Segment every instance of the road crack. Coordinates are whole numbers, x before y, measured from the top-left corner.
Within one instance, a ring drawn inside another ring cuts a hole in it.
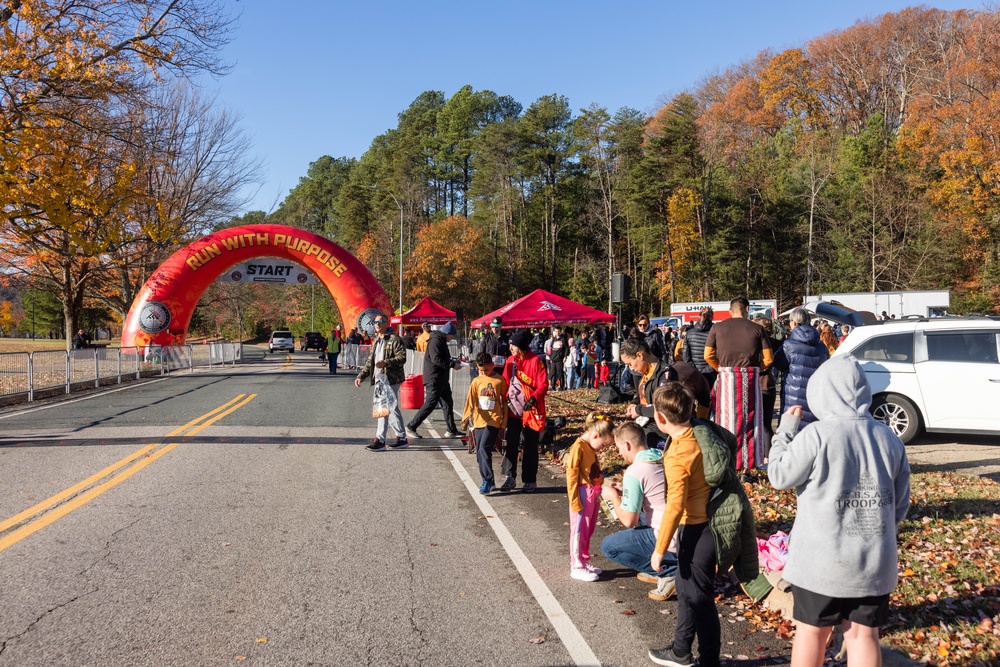
[[[45,611],[20,632],[10,636],[0,641],[0,656],[2,656],[9,644],[23,637],[29,633],[41,622],[48,616],[57,611],[81,599],[97,592],[100,589],[96,587],[93,589],[77,595],[70,599],[54,606]]]

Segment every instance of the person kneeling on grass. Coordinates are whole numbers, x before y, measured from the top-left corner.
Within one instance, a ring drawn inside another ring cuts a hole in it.
[[[822,664],[826,645],[835,624],[842,626],[849,667],[881,665],[878,626],[887,622],[889,596],[898,583],[897,531],[908,510],[910,499],[910,471],[904,445],[889,428],[870,417],[871,389],[865,374],[852,355],[834,356],[815,371],[806,388],[806,401],[818,420],[799,431],[804,409],[796,405],[784,414],[773,439],[768,470],[769,481],[776,489],[796,488],[797,508],[783,577],[792,584],[793,614],[797,627],[792,649],[791,667],[811,667]]]
[[[495,480],[492,465],[492,453],[495,446],[503,440],[503,432],[507,424],[507,400],[508,386],[503,377],[494,373],[495,369],[493,358],[488,352],[480,352],[476,358],[478,374],[472,381],[467,397],[462,419],[463,424],[471,423],[473,440],[482,482],[479,490],[481,494],[488,494],[495,489]]]
[[[657,449],[647,447],[645,431],[633,422],[625,422],[614,430],[615,443],[622,458],[629,464],[620,484],[606,481],[601,494],[612,506],[619,520],[627,529],[608,535],[601,543],[602,553],[607,559],[638,572],[637,579],[657,586],[647,594],[651,599],[662,601],[672,596],[675,590],[674,575],[677,569],[676,540],[671,542],[660,570],[654,571],[650,566],[650,561],[657,539],[657,534],[665,507],[666,485],[663,464],[663,453]]]

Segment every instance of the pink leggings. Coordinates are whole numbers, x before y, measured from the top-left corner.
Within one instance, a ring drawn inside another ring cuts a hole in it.
[[[589,546],[596,524],[598,512],[598,505],[601,494],[601,487],[581,484],[578,488],[582,509],[581,513],[570,510],[570,545],[571,567],[575,569],[584,567],[590,560]]]

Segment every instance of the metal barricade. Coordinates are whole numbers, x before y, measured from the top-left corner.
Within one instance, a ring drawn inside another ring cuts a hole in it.
[[[30,355],[26,352],[13,352],[11,353],[0,353],[0,395],[5,395],[31,394],[31,376]]]
[[[39,391],[61,387],[68,387],[67,382],[69,363],[69,354],[62,349],[31,352],[32,378],[32,393]]]

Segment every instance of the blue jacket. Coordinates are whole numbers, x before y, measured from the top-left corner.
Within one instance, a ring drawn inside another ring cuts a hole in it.
[[[782,387],[782,414],[795,405],[803,407],[802,423],[809,423],[817,420],[808,407],[806,396],[806,387],[809,379],[820,365],[829,358],[829,351],[820,339],[818,331],[810,325],[799,325],[792,329],[789,336],[775,356],[774,366],[784,374],[784,381]]]

